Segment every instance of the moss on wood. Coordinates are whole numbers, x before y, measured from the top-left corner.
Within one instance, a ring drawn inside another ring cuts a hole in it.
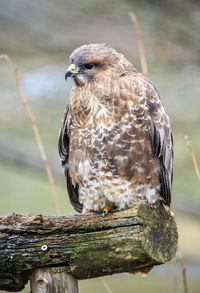
[[[65,265],[68,272],[78,279],[83,279],[96,277],[115,273],[126,272],[148,271],[152,266],[164,263],[174,257],[176,251],[178,235],[176,224],[172,216],[166,212],[162,205],[150,206],[143,203],[138,203],[127,210],[110,213],[107,217],[103,218],[99,214],[91,215],[85,215],[70,217],[48,217],[40,215],[18,215],[14,214],[6,216],[0,217],[0,289],[9,290],[17,288],[16,281],[19,277],[20,289],[22,280],[26,281],[27,273],[31,270],[43,267],[60,266]]]

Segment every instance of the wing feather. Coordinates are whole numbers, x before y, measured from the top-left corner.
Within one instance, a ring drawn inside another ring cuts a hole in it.
[[[171,200],[171,192],[173,176],[173,142],[168,115],[165,112],[162,103],[155,87],[149,82],[149,91],[147,91],[147,103],[149,110],[149,114],[151,118],[151,129],[150,133],[153,153],[158,159],[160,163],[160,173],[161,191],[161,195],[163,198],[166,205],[170,206]]]
[[[60,157],[62,162],[62,166],[64,167],[65,171],[66,181],[69,198],[71,203],[76,211],[81,212],[82,210],[82,206],[79,201],[79,187],[77,183],[75,187],[72,183],[72,181],[69,172],[68,158],[69,148],[69,137],[68,133],[69,117],[69,103],[68,103],[65,111],[63,120],[60,128],[58,142],[58,149]]]

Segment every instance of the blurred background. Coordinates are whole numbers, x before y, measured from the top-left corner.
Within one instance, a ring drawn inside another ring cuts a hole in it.
[[[140,72],[141,69],[135,30],[127,14],[132,11],[137,15],[143,37],[149,70],[149,76],[156,86],[171,120],[175,149],[175,162],[173,196],[176,209],[181,251],[184,257],[185,264],[187,269],[189,293],[199,292],[200,282],[200,186],[184,136],[189,135],[193,149],[200,164],[200,2],[196,0],[168,0],[164,1],[152,0],[129,1],[109,0],[46,0],[42,1],[12,0],[0,0],[0,54],[8,54],[13,60],[17,66],[22,87],[29,103],[36,118],[41,136],[56,182],[56,187],[58,195],[58,203],[61,215],[71,215],[75,213],[70,204],[67,195],[64,177],[57,151],[57,138],[61,120],[72,84],[64,81],[64,76],[68,63],[68,57],[75,48],[84,44],[108,42],[118,51],[125,55]],[[41,213],[45,215],[55,215],[50,189],[41,159],[35,142],[31,124],[23,107],[15,82],[13,73],[10,68],[4,61],[0,60],[0,211],[1,215],[11,213]],[[104,278],[115,293],[124,291],[129,292],[174,292],[173,282],[170,264],[165,264],[154,269],[152,273],[146,278],[124,274]],[[97,279],[79,282],[80,292],[97,292],[106,292]],[[176,265],[179,282],[179,292],[183,292],[180,266]],[[29,292],[27,287],[23,292]]]

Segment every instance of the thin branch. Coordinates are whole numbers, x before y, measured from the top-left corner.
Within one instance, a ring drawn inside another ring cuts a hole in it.
[[[185,268],[183,257],[180,250],[180,248],[178,245],[177,252],[176,256],[180,263],[181,268],[182,270],[182,274],[184,289],[184,293],[189,293],[188,288],[187,281],[186,270],[186,266]]]
[[[50,167],[47,160],[46,154],[44,150],[44,149],[37,126],[36,120],[27,101],[21,86],[20,83],[18,74],[16,66],[8,55],[0,55],[0,59],[5,60],[10,66],[14,73],[15,78],[21,99],[30,120],[32,124],[33,131],[35,136],[35,139],[39,149],[41,157],[43,161],[44,165],[48,178],[52,194],[53,200],[53,205],[57,216],[59,213],[58,207],[57,205],[55,184]]]
[[[172,274],[174,285],[174,287],[175,293],[179,293],[180,291],[178,279],[176,267],[176,258],[175,258],[170,261]],[[171,203],[171,208],[170,206],[172,216],[174,217],[175,222],[177,222],[176,219],[176,213],[174,205],[174,200],[172,196]],[[179,246],[177,246],[177,250],[179,254],[181,254]]]
[[[178,244],[177,247],[176,257],[179,261],[181,267],[183,283],[184,291],[184,293],[188,293],[187,279],[186,270],[185,265],[184,267],[184,262],[183,257],[181,252],[180,247]],[[172,270],[174,282],[175,292],[177,293],[179,292],[178,281],[178,279],[176,273],[176,260],[174,257],[174,259],[169,262],[171,262],[171,266],[173,270],[173,272]],[[176,218],[176,214],[174,204],[173,198],[172,197],[171,210],[173,211],[174,215],[174,219],[177,223]]]
[[[108,293],[113,293],[112,290],[111,290],[103,279],[104,278],[100,277],[98,279],[101,283],[105,289]]]
[[[199,181],[200,181],[200,173],[197,162],[196,157],[193,151],[190,140],[189,141],[189,136],[185,136],[184,138],[185,138],[187,142],[187,146],[189,150],[191,153],[194,166],[195,170],[197,176]]]
[[[143,74],[146,76],[148,75],[148,71],[146,59],[144,47],[142,38],[142,34],[140,30],[136,15],[132,12],[130,12],[129,15],[133,24],[135,25],[136,35],[137,33],[138,42],[139,52],[141,65]]]
[[[174,283],[174,285],[175,293],[179,293],[180,292],[179,288],[180,289],[179,287],[177,274],[176,265],[176,260],[174,257],[170,262],[171,266],[172,276]]]
[[[188,293],[187,279],[186,272],[186,268],[184,264],[184,261],[182,255],[180,251],[180,249],[178,246],[178,250],[177,257],[180,263],[182,270],[182,275],[184,287],[184,292],[187,293]],[[185,138],[187,142],[187,146],[191,154],[195,170],[198,179],[200,182],[200,173],[197,162],[196,157],[193,151],[190,140],[189,141],[189,136],[186,135],[184,138]]]

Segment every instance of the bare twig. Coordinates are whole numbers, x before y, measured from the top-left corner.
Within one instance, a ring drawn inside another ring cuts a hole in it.
[[[180,291],[178,279],[176,267],[176,258],[175,258],[170,261],[172,274],[174,285],[174,287],[175,293],[179,293]],[[171,213],[172,211],[174,215],[174,219],[176,222],[176,213],[174,205],[174,200],[172,196],[171,205]],[[180,249],[177,245],[177,250],[179,254],[181,254]],[[179,248],[179,252],[178,250]]]
[[[174,257],[170,262],[171,266],[172,276],[174,283],[174,285],[175,293],[179,293],[180,292],[179,287],[177,274],[176,267],[176,260]]]
[[[20,84],[19,78],[16,66],[8,55],[0,55],[0,59],[5,60],[10,66],[14,73],[15,78],[16,82],[19,92],[22,102],[26,110],[30,120],[31,120],[32,126],[36,141],[37,144],[40,152],[41,157],[43,161],[45,169],[47,174],[51,189],[53,200],[53,204],[55,211],[56,215],[58,215],[59,214],[56,197],[56,193],[55,184],[50,167],[47,160],[46,154],[44,150],[43,144],[42,144],[38,128],[37,127],[36,119],[35,118],[28,103],[27,102],[26,98]]]
[[[184,265],[184,262],[183,257],[181,252],[180,247],[181,246],[177,245],[177,250],[175,258],[170,261],[171,265],[174,282],[175,293],[179,293],[178,279],[176,272],[176,258],[178,259],[181,267],[182,272],[183,284],[184,289],[184,293],[188,293],[187,278],[186,273],[186,269]],[[176,215],[173,198],[172,197],[171,208],[172,212],[173,210],[174,215],[174,219],[176,222]]]
[[[112,290],[111,290],[103,279],[104,278],[100,277],[98,279],[101,283],[105,289],[108,293],[113,293]]]
[[[182,275],[184,287],[184,292],[187,293],[188,293],[187,279],[186,272],[186,268],[184,264],[184,261],[182,255],[180,251],[180,248],[178,248],[177,257],[180,263],[182,271]],[[187,146],[191,154],[195,170],[198,179],[200,182],[200,173],[196,158],[196,157],[193,151],[190,140],[189,141],[189,136],[186,135],[184,138],[185,138],[187,142]]]
[[[187,281],[186,270],[186,266],[185,268],[183,257],[180,250],[180,247],[178,246],[177,252],[176,256],[180,263],[181,268],[182,270],[182,274],[184,289],[184,293],[188,293],[189,292],[188,290]]]
[[[146,60],[144,47],[142,38],[142,34],[140,30],[136,15],[132,12],[130,12],[129,15],[133,24],[135,25],[135,28],[138,40],[139,53],[140,57],[141,65],[143,74],[146,76],[148,75],[148,71],[147,64]]]
[[[200,180],[200,173],[197,162],[196,157],[193,151],[190,140],[189,141],[189,136],[185,136],[184,138],[185,138],[187,142],[187,146],[189,150],[191,153],[194,166],[199,182]]]

